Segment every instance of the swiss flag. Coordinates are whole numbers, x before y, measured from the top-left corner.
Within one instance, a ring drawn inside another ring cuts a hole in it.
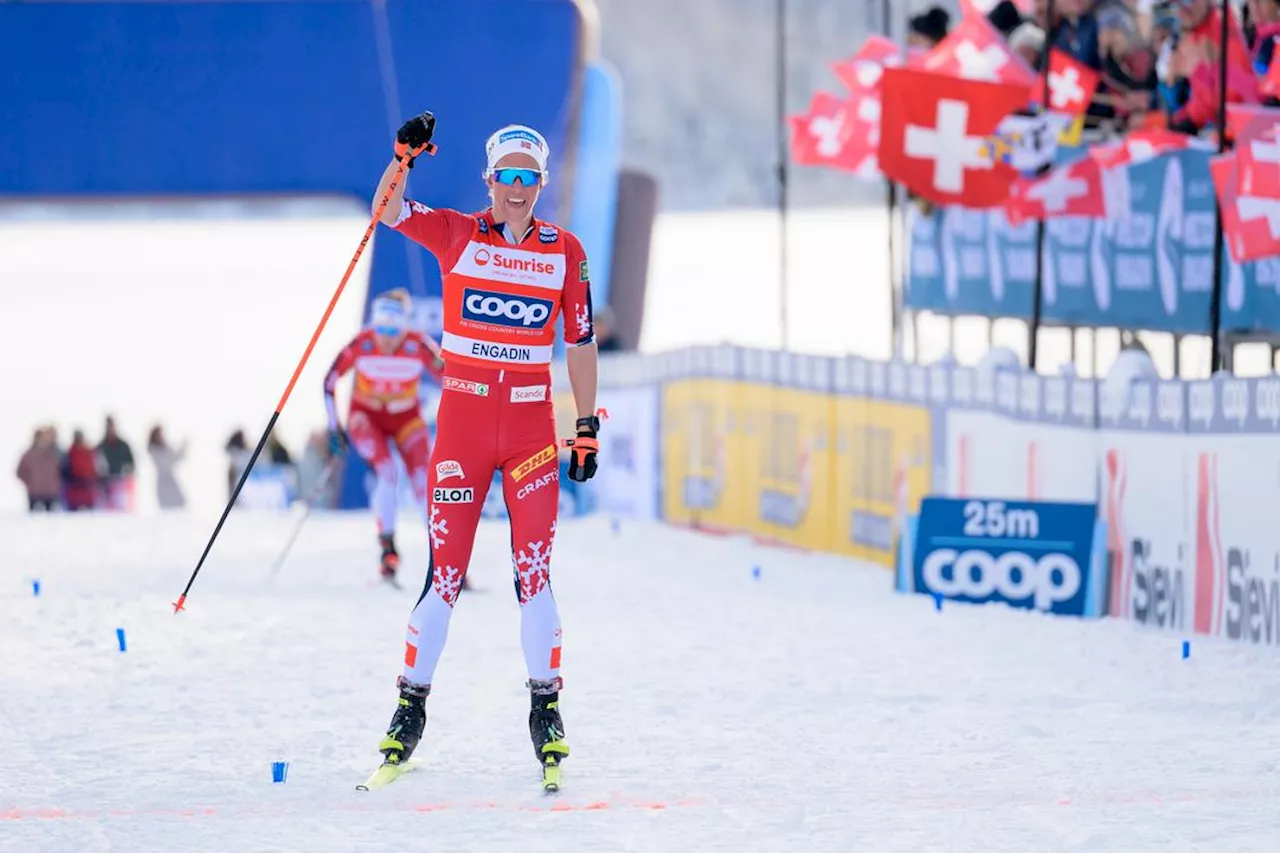
[[[1063,51],[1055,48],[1050,53],[1050,62],[1048,78],[1050,110],[1077,115],[1084,114],[1087,110],[1100,81],[1100,74],[1072,57]]]
[[[879,160],[883,174],[900,182],[919,195],[937,204],[958,204],[976,208],[1003,205],[1016,173],[1006,165],[994,163],[985,144],[1007,114],[1027,103],[1028,88],[1024,86],[978,82],[914,69],[886,69],[883,76]]]
[[[1262,106],[1255,104],[1229,104],[1227,106],[1227,118],[1226,123],[1227,137],[1230,141],[1239,138],[1246,130],[1250,124],[1260,119],[1271,119],[1280,124],[1280,108]]]
[[[1209,150],[1214,147],[1211,143],[1184,134],[1162,129],[1148,129],[1131,132],[1116,143],[1094,146],[1089,149],[1089,154],[1102,168],[1114,168],[1147,161],[1164,154],[1190,148]]]
[[[1101,169],[1096,162],[1086,156],[1072,163],[1055,168],[1042,178],[1033,180],[1020,179],[1014,183],[1006,209],[1011,223],[1017,225],[1029,219],[1045,219],[1061,216],[1102,217],[1106,215]]]
[[[1209,164],[1222,213],[1223,231],[1233,259],[1239,263],[1280,255],[1280,199],[1245,196],[1237,193],[1237,155],[1232,153],[1211,158]]]
[[[1236,135],[1235,150],[1237,157],[1238,191],[1241,196],[1280,198],[1280,111],[1272,110],[1270,115],[1263,114],[1257,115]]]
[[[998,31],[982,17],[965,19],[928,53],[921,64],[921,69],[970,80],[1021,85],[1030,88],[1036,81],[1036,75],[1021,56],[1010,50]]]
[[[866,39],[861,48],[850,58],[833,64],[832,68],[837,77],[853,94],[858,95],[877,91],[881,75],[885,67],[894,67],[902,64],[901,48],[895,43],[884,36],[872,35]]]
[[[843,169],[870,176],[876,173],[876,135],[878,131],[879,103],[872,97],[841,99],[831,94],[820,92],[814,95],[809,111],[806,115],[790,117],[792,136],[792,156],[795,162],[802,165],[819,165]],[[863,110],[863,116],[858,115],[860,106]]]

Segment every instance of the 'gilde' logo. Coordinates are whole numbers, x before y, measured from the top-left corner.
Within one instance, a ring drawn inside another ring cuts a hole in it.
[[[1050,553],[1036,559],[1022,552],[1006,552],[997,557],[980,550],[958,552],[953,549],[938,549],[928,554],[923,565],[923,578],[926,586],[932,591],[948,597],[961,596],[983,601],[996,593],[1011,605],[1031,600],[1036,609],[1049,611],[1055,603],[1071,599],[1080,589],[1082,577],[1079,567],[1071,557],[1058,553]]]

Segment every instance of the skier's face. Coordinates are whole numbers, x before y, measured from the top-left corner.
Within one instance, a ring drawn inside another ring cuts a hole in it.
[[[405,337],[404,331],[397,331],[391,334],[384,333],[383,331],[375,331],[375,338],[376,344],[380,352],[384,354],[390,354],[396,351]]]
[[[490,176],[487,181],[493,198],[493,208],[498,221],[513,223],[528,222],[541,189],[541,182],[533,179],[527,186],[522,178],[517,177],[512,184],[500,182],[494,176]],[[538,163],[530,154],[514,153],[504,156],[495,166],[495,171],[505,169],[515,169],[539,171]]]

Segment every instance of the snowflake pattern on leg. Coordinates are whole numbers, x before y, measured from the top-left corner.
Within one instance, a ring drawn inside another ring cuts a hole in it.
[[[549,537],[544,545],[543,541],[529,542],[525,548],[520,550],[513,555],[513,564],[519,580],[520,592],[520,604],[525,605],[549,583],[549,562],[556,529],[556,522],[552,521]]]
[[[447,519],[442,518],[438,518],[439,512],[439,508],[433,505],[431,508],[431,515],[429,523],[429,533],[433,549],[438,549],[444,545],[445,538],[448,534],[447,523]]]
[[[433,587],[437,593],[450,607],[454,606],[459,596],[464,574],[463,570],[450,566],[445,566],[435,572],[433,576]]]

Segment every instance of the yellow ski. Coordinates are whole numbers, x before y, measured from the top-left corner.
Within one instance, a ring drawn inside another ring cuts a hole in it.
[[[545,793],[554,793],[559,791],[561,782],[561,767],[557,764],[549,763],[543,766],[543,789]]]
[[[383,764],[362,784],[356,786],[356,790],[363,791],[368,791],[381,789],[405,774],[417,768],[418,762],[406,762],[398,764]]]

